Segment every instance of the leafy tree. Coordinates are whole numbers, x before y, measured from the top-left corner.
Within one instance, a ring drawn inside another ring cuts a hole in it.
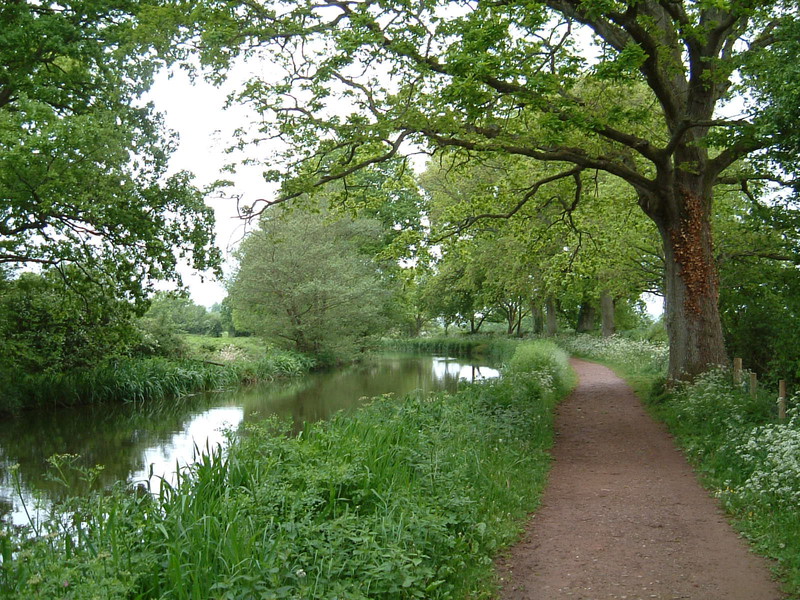
[[[61,272],[52,269],[41,274],[24,272],[17,279],[0,279],[0,368],[14,369],[19,374],[63,371],[92,365],[107,357],[124,353],[139,342],[139,335],[133,323],[134,310],[130,303],[106,296],[97,296],[94,282],[75,269],[64,277]]]
[[[773,131],[771,120],[754,107],[741,117],[728,118],[720,110],[738,87],[758,87],[754,77],[743,77],[743,65],[758,74],[760,64],[770,65],[778,75],[783,40],[796,32],[797,0],[703,2],[561,0],[454,3],[432,0],[415,3],[367,0],[320,5],[309,2],[252,3],[241,0],[209,0],[198,4],[195,16],[203,25],[204,62],[222,71],[235,55],[260,55],[285,73],[279,82],[252,81],[240,96],[263,113],[263,130],[253,133],[253,140],[275,135],[288,143],[279,168],[275,165],[267,175],[283,182],[281,200],[296,197],[336,180],[346,181],[358,169],[395,156],[411,141],[427,149],[455,148],[466,154],[511,154],[547,164],[544,181],[599,169],[631,185],[639,206],[658,228],[664,251],[671,377],[689,376],[726,359],[718,307],[718,286],[710,226],[717,184],[773,175],[744,168],[743,158],[774,147],[790,133]],[[352,109],[329,110],[331,96],[344,98]],[[789,131],[796,131],[796,119],[785,122]],[[770,93],[755,98],[772,103]]]
[[[800,327],[800,278],[797,273],[800,262],[800,212],[775,203],[774,199],[766,201],[740,194],[728,194],[721,198],[721,209],[715,218],[716,238],[715,250],[720,267],[721,289],[720,304],[725,338],[732,355],[743,358],[745,364],[774,386],[780,378],[795,383],[800,381],[800,349],[797,345],[797,332]]]
[[[213,335],[219,328],[217,319],[204,307],[196,304],[188,295],[171,292],[158,292],[151,301],[147,313],[143,316],[143,320],[152,320],[167,323],[176,333],[207,335]]]
[[[60,268],[65,276],[80,272],[64,267],[76,264],[83,273],[101,273],[95,280],[113,284],[117,291],[140,299],[152,280],[179,277],[175,268],[179,258],[190,259],[194,267],[202,269],[219,265],[219,251],[213,247],[213,215],[186,172],[166,176],[167,161],[174,144],[164,132],[160,117],[139,97],[150,85],[154,70],[164,64],[177,16],[177,5],[159,0],[67,0],[58,3],[11,0],[0,5],[0,239],[0,264],[19,266],[41,264]]]
[[[345,219],[333,220],[324,213],[309,213],[298,210],[282,211],[275,209],[263,214],[258,228],[243,240],[238,256],[239,267],[230,284],[230,296],[237,324],[276,343],[330,360],[344,357],[364,346],[370,336],[381,332],[386,326],[385,310],[389,297],[375,263],[360,250],[381,235],[381,229],[375,221]]]
[[[613,330],[614,302],[636,300],[644,290],[662,289],[663,269],[650,263],[657,248],[655,229],[633,204],[620,201],[629,192],[614,179],[597,174],[577,174],[571,179],[558,178],[539,187],[548,200],[538,204],[519,203],[518,196],[537,175],[531,172],[531,165],[514,157],[505,156],[453,164],[451,160],[432,161],[421,180],[431,197],[431,219],[436,238],[451,232],[442,242],[445,253],[452,243],[473,244],[472,260],[479,260],[487,274],[484,287],[497,311],[505,315],[509,332],[519,329],[522,315],[533,305],[541,307],[551,298],[558,298],[563,307],[574,306],[574,313],[585,317],[577,328],[594,328],[596,305],[604,306],[604,331]],[[514,204],[515,220],[499,218],[502,207]]]

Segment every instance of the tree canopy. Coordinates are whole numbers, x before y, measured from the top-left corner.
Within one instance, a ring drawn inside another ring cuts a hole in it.
[[[776,107],[794,91],[754,94],[743,115],[725,109],[734,94],[767,89],[785,71],[779,57],[796,39],[797,2],[793,0],[700,2],[562,0],[453,3],[439,0],[416,2],[358,0],[331,3],[210,0],[197,4],[194,16],[200,24],[205,63],[220,72],[238,55],[261,56],[282,73],[275,80],[253,79],[238,96],[264,115],[262,129],[245,133],[246,142],[278,138],[285,142],[267,175],[282,182],[281,201],[307,193],[337,179],[346,182],[359,169],[396,156],[411,142],[429,152],[452,147],[468,157],[477,154],[509,154],[548,164],[541,179],[533,180],[521,200],[536,202],[539,184],[590,170],[604,171],[628,183],[640,208],[657,225],[664,248],[671,377],[689,376],[726,359],[718,308],[718,286],[710,226],[715,186],[775,177],[763,161],[743,160],[768,151],[795,152],[789,142],[796,133],[797,121],[783,120],[786,129],[774,129],[780,112],[759,111],[765,103]]]
[[[0,263],[13,267],[39,264],[60,269],[64,277],[73,272],[65,267],[73,265],[99,282],[116,286],[118,292],[138,297],[152,280],[177,277],[176,264],[184,258],[201,270],[219,265],[219,251],[213,247],[213,215],[186,172],[167,176],[167,161],[174,144],[153,107],[142,102],[140,94],[149,87],[155,70],[169,60],[170,38],[175,32],[176,7],[159,0],[68,0],[58,3],[13,0],[0,5],[0,239]]]
[[[300,210],[286,211],[273,210],[263,214],[258,227],[243,240],[239,253],[239,266],[230,283],[230,295],[237,327],[259,334],[274,343],[317,356],[324,361],[334,361],[359,349],[370,336],[380,332],[386,324],[386,311],[389,295],[371,254],[363,252],[381,236],[381,229],[375,221],[345,218],[334,219],[322,212],[308,213]]]

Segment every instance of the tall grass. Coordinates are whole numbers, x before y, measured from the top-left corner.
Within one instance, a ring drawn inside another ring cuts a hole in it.
[[[79,369],[61,373],[48,373],[19,376],[14,388],[6,390],[0,401],[0,410],[8,412],[25,408],[118,402],[152,403],[161,402],[197,392],[229,388],[244,382],[252,382],[305,373],[313,367],[313,360],[292,352],[272,350],[258,360],[237,360],[226,363],[214,364],[198,360],[173,360],[162,358],[133,358],[127,357],[110,360],[91,368]]]
[[[183,471],[174,486],[162,485],[158,496],[129,494],[119,486],[109,494],[67,504],[68,512],[54,515],[50,522],[51,535],[30,540],[22,530],[1,533],[0,597],[5,598],[290,598],[404,599],[409,598],[488,598],[494,592],[493,559],[499,548],[515,540],[525,516],[535,507],[548,469],[553,407],[570,383],[566,355],[550,344],[537,342],[519,346],[503,379],[471,385],[457,393],[399,399],[380,397],[356,412],[308,426],[299,436],[290,437],[285,426],[273,421],[250,427],[235,439],[227,452],[210,451],[199,463]]]

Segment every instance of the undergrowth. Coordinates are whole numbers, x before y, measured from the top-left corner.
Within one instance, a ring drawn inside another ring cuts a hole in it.
[[[500,360],[512,355],[520,340],[495,336],[477,335],[464,335],[460,336],[446,336],[388,339],[382,341],[382,348],[404,352],[426,354],[434,354],[464,357],[482,356],[488,358]]]
[[[487,598],[494,592],[493,559],[498,549],[514,541],[526,516],[535,506],[548,469],[553,407],[571,383],[565,354],[548,342],[519,345],[501,379],[469,385],[457,393],[398,399],[379,396],[361,410],[308,426],[296,437],[274,420],[251,427],[234,437],[227,452],[213,451],[181,473],[174,487],[163,483],[157,496],[131,493],[119,486],[107,494],[67,502],[33,538],[30,530],[7,529],[0,534],[0,598],[167,598],[171,599],[308,598],[386,599]]]

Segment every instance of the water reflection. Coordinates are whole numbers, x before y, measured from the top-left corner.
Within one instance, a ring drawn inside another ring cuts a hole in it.
[[[460,381],[473,381],[500,376],[496,369],[462,359],[438,357],[381,356],[357,366],[334,372],[250,387],[232,392],[203,394],[156,408],[130,405],[94,407],[32,412],[0,423],[0,514],[4,520],[27,524],[28,519],[13,480],[11,466],[18,465],[16,476],[26,507],[31,511],[37,497],[47,502],[57,501],[69,493],[85,493],[87,485],[73,472],[69,477],[69,490],[46,476],[47,458],[55,454],[79,454],[77,464],[88,467],[100,464],[105,467],[97,481],[97,486],[108,486],[117,481],[135,482],[149,480],[152,489],[157,490],[161,477],[174,481],[175,466],[192,463],[196,453],[225,443],[225,430],[236,430],[242,423],[257,421],[273,415],[291,419],[299,429],[304,423],[328,418],[336,412],[353,408],[371,397],[389,393],[399,396],[414,392],[422,394],[442,390],[454,391]]]

